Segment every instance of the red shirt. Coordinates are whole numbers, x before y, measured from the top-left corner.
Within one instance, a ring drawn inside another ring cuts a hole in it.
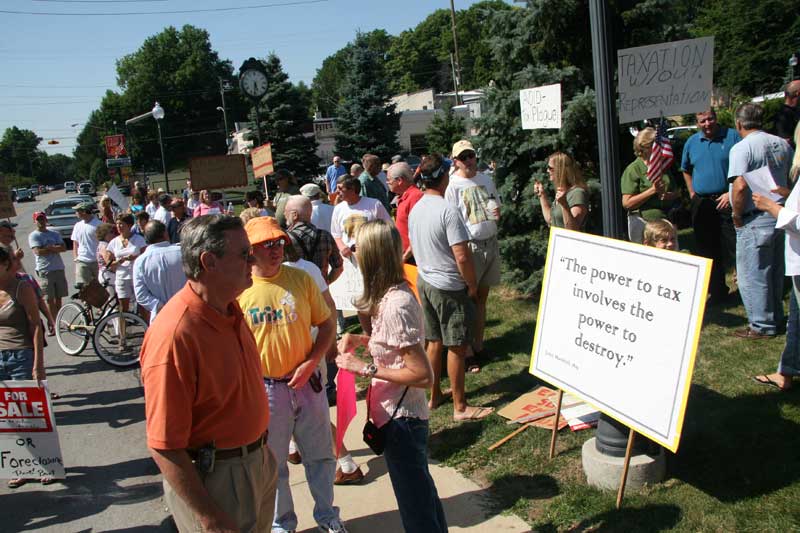
[[[410,245],[408,234],[408,222],[410,211],[423,195],[423,193],[416,185],[412,185],[399,197],[396,213],[396,226],[400,234],[403,245],[404,252]]]

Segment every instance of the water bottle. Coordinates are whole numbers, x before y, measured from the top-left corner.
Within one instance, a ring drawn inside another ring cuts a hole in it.
[[[490,220],[497,220],[497,216],[495,214],[496,210],[500,207],[496,200],[494,194],[491,194],[486,204],[487,215]]]
[[[235,211],[234,212],[234,207],[232,202],[228,202],[226,212],[228,215],[233,216]]]

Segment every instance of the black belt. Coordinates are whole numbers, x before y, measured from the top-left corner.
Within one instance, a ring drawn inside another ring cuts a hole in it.
[[[696,193],[696,197],[697,196],[704,199],[717,199],[721,196],[728,193],[728,191],[722,191],[724,192],[706,194],[702,194]]]
[[[268,435],[268,431],[265,431],[257,440],[245,446],[227,449],[221,449],[215,450],[215,460],[221,460],[237,458],[253,452],[262,447],[267,441]],[[187,449],[187,452],[193,460],[197,460],[197,450]]]

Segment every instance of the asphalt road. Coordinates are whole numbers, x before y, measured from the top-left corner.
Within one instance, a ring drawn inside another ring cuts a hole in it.
[[[99,359],[90,344],[80,356],[67,356],[61,352],[54,337],[48,337],[49,346],[45,349],[47,374],[51,390],[62,397],[53,402],[67,478],[60,482],[46,486],[31,482],[15,490],[8,489],[4,480],[0,482],[0,531],[95,532],[141,532],[172,531],[166,519],[168,515],[161,499],[162,489],[156,466],[150,458],[145,445],[144,404],[138,369],[116,370]],[[38,196],[36,201],[16,204],[17,239],[25,254],[23,261],[26,271],[33,272],[33,257],[26,237],[36,227],[31,217],[34,211],[43,210],[50,201],[65,196],[62,190]],[[71,251],[63,253],[69,287],[75,282]]]

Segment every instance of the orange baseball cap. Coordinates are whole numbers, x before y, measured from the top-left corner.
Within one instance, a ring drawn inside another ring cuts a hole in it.
[[[281,238],[283,238],[289,241],[289,237],[280,226],[276,218],[267,216],[250,219],[245,226],[245,230],[247,234],[250,244],[253,245]]]

